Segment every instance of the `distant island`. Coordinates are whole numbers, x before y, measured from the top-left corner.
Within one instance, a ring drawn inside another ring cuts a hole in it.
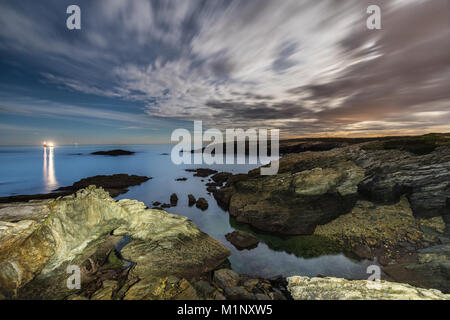
[[[114,156],[119,156],[134,155],[135,153],[135,152],[124,150],[118,149],[114,149],[116,150],[104,151],[99,151],[91,153],[91,155],[96,155],[111,156],[116,157]]]

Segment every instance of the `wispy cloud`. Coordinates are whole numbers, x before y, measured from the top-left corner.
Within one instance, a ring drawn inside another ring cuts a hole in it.
[[[83,15],[82,31],[72,33],[64,29],[64,20],[53,12],[64,12],[64,2],[51,0],[45,9],[35,2],[26,0],[28,11],[15,2],[0,3],[0,52],[17,53],[38,67],[38,78],[46,84],[80,93],[139,103],[131,113],[70,105],[63,106],[46,100],[31,105],[18,101],[9,101],[0,112],[33,113],[43,116],[92,118],[127,122],[119,128],[138,128],[155,118],[164,119],[203,120],[210,126],[279,127],[286,134],[308,135],[335,132],[359,133],[373,131],[450,130],[447,111],[450,107],[450,48],[449,3],[445,0],[424,1],[292,0],[242,0],[224,1],[101,0],[97,1],[75,1],[81,6]],[[380,4],[382,11],[382,31],[366,30],[366,9],[369,4]]]

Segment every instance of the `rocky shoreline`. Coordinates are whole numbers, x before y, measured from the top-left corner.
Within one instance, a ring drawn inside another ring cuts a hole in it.
[[[11,199],[0,199],[8,203],[0,204],[0,299],[140,300],[145,299],[281,300],[288,299],[450,299],[450,247],[449,219],[450,215],[450,144],[448,135],[419,137],[408,145],[405,141],[385,140],[355,143],[330,150],[289,154],[280,160],[280,172],[274,176],[259,176],[259,169],[239,175],[202,168],[186,170],[205,182],[207,189],[224,209],[228,210],[237,230],[223,236],[239,250],[252,250],[261,241],[276,250],[277,244],[273,239],[277,234],[303,237],[305,245],[314,244],[314,248],[303,248],[294,242],[290,252],[301,257],[315,256],[314,250],[347,251],[362,259],[368,259],[383,266],[382,283],[319,276],[315,278],[299,277],[264,279],[249,275],[240,275],[226,267],[231,251],[222,244],[201,231],[187,218],[169,213],[163,210],[178,205],[178,195],[170,195],[170,204],[155,203],[152,210],[139,201],[112,199],[118,192],[125,193],[128,186],[139,184],[151,178],[125,175],[101,176],[82,180],[69,187],[63,188],[51,199],[20,199],[11,203]],[[68,266],[79,266],[81,273],[81,287],[75,290],[67,288]],[[208,207],[207,200],[189,195],[187,204],[205,211]],[[246,226],[269,233],[262,238],[244,230]],[[380,285],[376,290],[370,287]]]
[[[146,209],[145,204],[132,200],[114,201],[107,192],[94,186],[90,186],[72,195],[52,200],[41,200],[0,206],[0,299],[133,299],[285,299],[287,282],[279,278],[268,280],[237,274],[231,270],[219,268],[231,253],[227,248],[201,231],[186,218],[159,210]],[[81,288],[73,290],[67,287],[66,280],[69,276],[66,271],[69,266],[78,266],[81,271]],[[127,240],[119,247],[125,236]]]
[[[0,203],[7,203],[22,202],[36,200],[54,199],[58,197],[70,195],[78,191],[91,185],[104,188],[112,197],[116,197],[129,191],[128,187],[139,185],[153,178],[149,177],[123,174],[116,174],[114,175],[101,175],[85,178],[76,182],[71,186],[57,188],[54,192],[43,194],[21,195],[4,197],[0,197]]]
[[[260,231],[290,235],[314,235],[336,242],[342,250],[348,250],[362,259],[375,259],[384,266],[387,279],[450,292],[450,256],[447,251],[450,238],[450,134],[435,134],[420,137],[364,142],[327,151],[290,154],[280,159],[280,172],[274,176],[260,176],[258,168],[246,174],[230,176],[225,186],[213,192],[215,200],[240,223],[248,224]]]

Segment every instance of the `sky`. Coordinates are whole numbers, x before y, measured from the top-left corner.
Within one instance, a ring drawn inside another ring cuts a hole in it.
[[[99,0],[95,1],[57,0],[0,0],[0,145],[40,144],[44,140],[53,140],[58,144],[168,143],[173,130],[180,128],[192,129],[194,120],[202,120],[206,128],[278,128],[282,137],[325,136],[364,136],[403,135],[450,131],[450,0],[302,0]],[[380,5],[382,30],[370,30],[366,27],[367,7],[373,4]],[[81,8],[81,30],[68,30],[66,8],[74,3]]]

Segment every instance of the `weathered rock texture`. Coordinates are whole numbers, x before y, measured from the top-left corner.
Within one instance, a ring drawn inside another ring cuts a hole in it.
[[[328,277],[324,278],[290,277],[288,280],[288,289],[295,300],[450,300],[450,295],[444,294],[438,290],[417,288],[409,285],[384,281],[377,282],[362,280],[350,280]]]
[[[403,196],[398,203],[390,205],[376,205],[369,201],[359,200],[350,213],[341,216],[329,223],[316,227],[315,234],[338,242],[343,246],[346,246],[361,258],[372,259],[377,257],[379,262],[386,264],[395,259],[424,247],[439,244],[444,231],[445,224],[441,216],[430,219],[419,219],[414,217],[407,198]]]
[[[397,202],[402,195],[406,195],[410,203],[414,215],[418,217],[429,217],[450,215],[450,145],[437,147],[432,153],[418,156],[408,152],[396,150],[365,150],[361,148],[353,151],[351,156],[358,165],[366,170],[366,176],[359,186],[359,192],[373,201],[378,202]]]
[[[131,200],[114,201],[103,189],[89,187],[69,196],[53,201],[18,204],[0,209],[0,286],[0,292],[3,296],[11,298],[62,298],[77,294],[66,287],[66,280],[69,275],[65,272],[68,265],[77,265],[83,267],[82,278],[82,287],[90,286],[88,273],[97,272],[96,255],[105,257],[114,250],[114,246],[119,238],[126,235],[132,239],[122,250],[121,255],[135,264],[125,281],[119,277],[117,286],[107,283],[99,284],[109,290],[95,296],[100,298],[109,295],[110,291],[120,291],[124,285],[122,296],[137,282],[142,287],[143,281],[152,284],[133,297],[144,299],[150,296],[151,285],[158,283],[160,279],[169,276],[175,276],[179,278],[189,278],[212,270],[222,263],[230,253],[227,248],[201,231],[187,218],[158,210],[148,210],[143,203]],[[108,258],[111,265],[118,259]],[[87,263],[90,267],[84,268]]]

